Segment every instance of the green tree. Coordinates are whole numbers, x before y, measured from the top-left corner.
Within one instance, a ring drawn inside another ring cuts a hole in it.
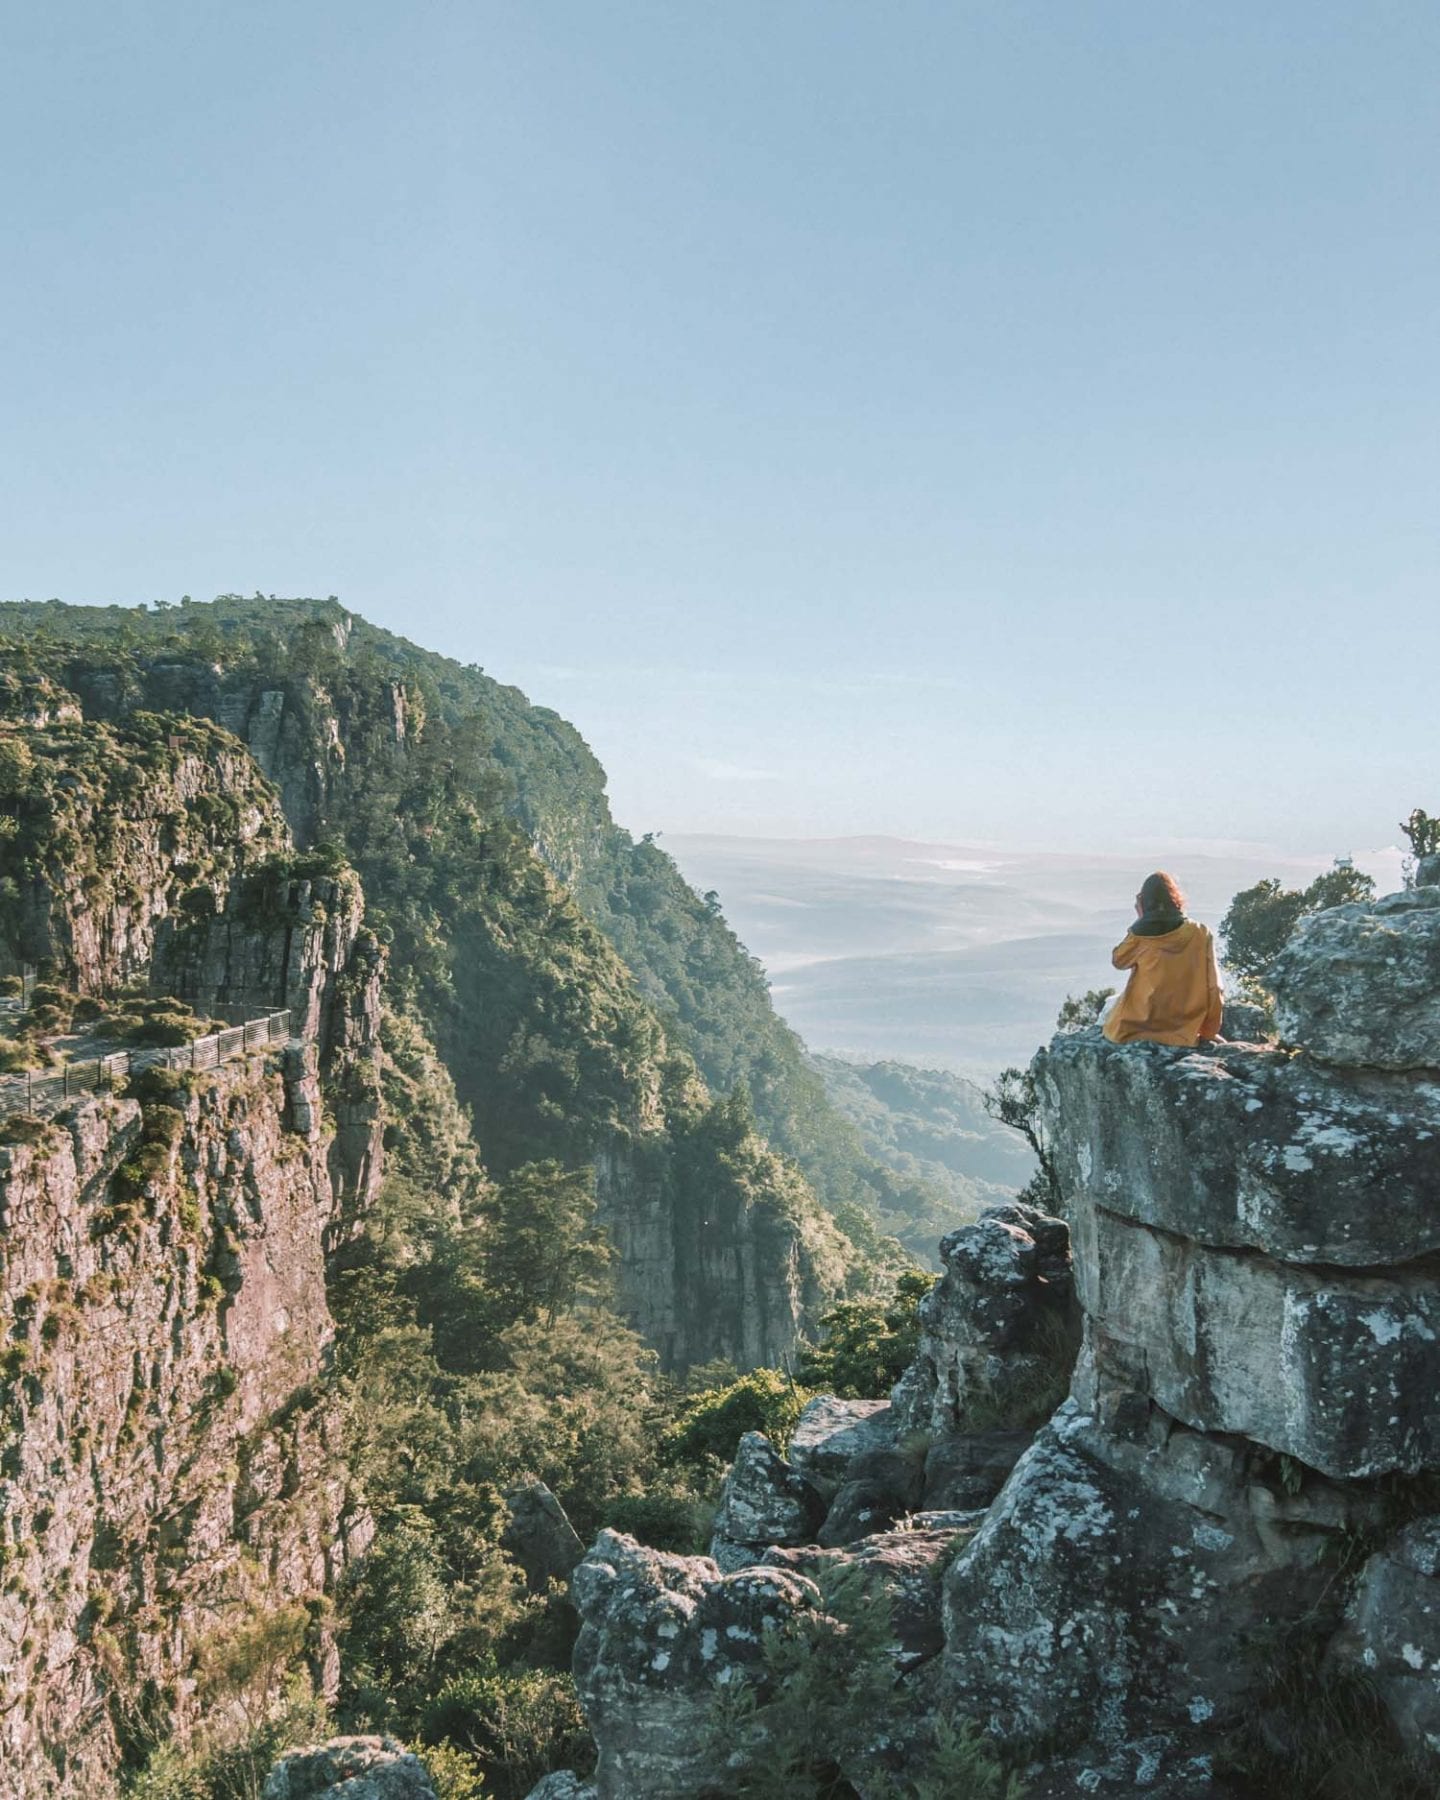
[[[1440,853],[1440,817],[1433,817],[1420,808],[1415,808],[1407,820],[1401,823],[1400,829],[1408,841],[1412,854],[1417,857]]]
[[[879,1398],[887,1395],[913,1359],[919,1336],[919,1305],[933,1285],[933,1276],[919,1270],[901,1274],[889,1299],[865,1298],[842,1302],[821,1317],[821,1342],[806,1348],[797,1371],[802,1385],[846,1398]]]
[[[601,1291],[611,1252],[603,1233],[595,1222],[594,1171],[566,1169],[555,1161],[525,1164],[497,1188],[488,1219],[484,1284],[492,1329],[540,1318],[549,1326],[581,1297],[593,1297]]]
[[[1039,1099],[1032,1067],[1012,1066],[1002,1069],[991,1084],[982,1091],[982,1105],[992,1119],[1020,1134],[1031,1148],[1038,1166],[1036,1172],[1020,1193],[1019,1199],[1053,1213],[1059,1206],[1059,1190],[1053,1162],[1040,1114]]]
[[[1068,1033],[1087,1028],[1099,1022],[1106,1004],[1116,991],[1113,987],[1088,990],[1081,996],[1067,996],[1060,1009],[1057,1019],[1057,1031]]]
[[[1332,907],[1374,897],[1374,881],[1345,859],[1338,859],[1332,868],[1319,875],[1304,889],[1285,889],[1278,880],[1270,877],[1235,895],[1219,929],[1226,966],[1237,974],[1264,985],[1273,965],[1303,918]]]

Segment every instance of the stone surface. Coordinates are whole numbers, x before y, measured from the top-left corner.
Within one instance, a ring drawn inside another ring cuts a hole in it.
[[[544,1591],[551,1583],[567,1581],[585,1553],[583,1544],[557,1498],[543,1481],[533,1480],[510,1486],[503,1495],[510,1516],[501,1538],[502,1547],[514,1557],[524,1571],[528,1587],[534,1592]]]
[[[525,1800],[597,1800],[597,1791],[592,1784],[583,1780],[571,1770],[555,1771],[544,1777],[531,1791]]]
[[[1374,900],[1337,907],[1303,920],[1270,972],[1280,1036],[1328,1064],[1398,1070],[1440,1068],[1440,887],[1427,885]]]
[[[1276,1031],[1273,1015],[1270,1008],[1251,1000],[1227,997],[1224,1004],[1220,1034],[1221,1039],[1233,1042],[1264,1043],[1274,1039]]]
[[[0,1750],[9,1776],[24,1797],[113,1795],[119,1729],[142,1681],[175,1692],[175,1728],[183,1735],[196,1716],[191,1659],[200,1640],[273,1608],[320,1599],[369,1540],[370,1523],[349,1495],[338,1406],[328,1383],[334,1329],[325,1301],[324,1236],[335,1209],[321,1128],[296,1133],[278,1062],[260,1053],[180,1083],[157,1102],[107,1096],[74,1103],[42,1129],[0,1146],[0,1338],[10,1346],[0,1379],[6,1429],[0,1524],[11,1580],[0,1602]],[[318,1623],[308,1646],[314,1675],[334,1687],[333,1642]],[[107,1644],[127,1643],[123,1678],[107,1662]]]
[[[846,1478],[832,1500],[817,1540],[822,1546],[833,1547],[874,1535],[920,1504],[924,1486],[924,1442],[919,1440],[910,1445],[862,1452],[849,1463]]]
[[[794,1467],[779,1456],[763,1433],[751,1432],[744,1434],[723,1486],[712,1535],[711,1554],[722,1570],[729,1571],[760,1561],[767,1547],[812,1542],[826,1512],[820,1492]]]
[[[1338,1604],[1333,1562],[1344,1533],[1379,1516],[1375,1505],[1313,1477],[1298,1495],[1288,1495],[1259,1451],[1177,1428],[1141,1401],[1108,1424],[1070,1402],[1037,1437],[967,1547],[949,1567],[944,1588],[944,1675],[956,1705],[1008,1741],[1045,1740],[1054,1753],[1083,1745],[1094,1764],[1148,1739],[1154,1750],[1152,1780],[1175,1772],[1233,1722],[1256,1675],[1242,1649],[1249,1633],[1311,1609],[1317,1621]]]
[[[789,1454],[791,1463],[823,1493],[833,1495],[856,1457],[870,1451],[890,1448],[895,1443],[895,1422],[889,1402],[881,1400],[847,1400],[824,1394],[806,1404],[791,1435]]]
[[[1013,1467],[1035,1436],[1033,1429],[995,1429],[940,1438],[929,1447],[923,1470],[923,1504],[926,1508],[965,1511],[987,1507],[1002,1488]]]
[[[1440,1412],[1433,1403],[1440,1381],[1440,1277],[1431,1271],[1362,1275],[1340,1269],[1313,1270],[1260,1257],[1212,1249],[1083,1207],[1075,1217],[1077,1261],[1087,1319],[1087,1347],[1076,1370],[1075,1394],[1087,1404],[1101,1383],[1135,1386],[1185,1423],[1205,1430],[1238,1433],[1336,1477],[1356,1478],[1440,1468]]]
[[[892,1656],[899,1672],[908,1673],[937,1655],[942,1647],[941,1596],[943,1572],[978,1525],[977,1515],[971,1514],[944,1523],[898,1529],[872,1535],[841,1547],[777,1548],[766,1555],[766,1565],[783,1568],[821,1582],[827,1571],[850,1568],[862,1569],[890,1602],[893,1633]]]
[[[883,1531],[908,1509],[896,1499],[893,1489],[879,1483],[857,1479],[844,1482],[831,1503],[823,1525],[813,1540],[822,1547],[831,1548],[845,1545]]]
[[[333,1739],[325,1744],[290,1752],[276,1764],[265,1781],[261,1800],[436,1800],[436,1792],[420,1760],[391,1737],[356,1736]]]
[[[916,1358],[892,1394],[896,1427],[901,1434],[918,1430],[945,1436],[982,1421],[985,1426],[1027,1410],[1028,1398],[1045,1390],[1048,1370],[1074,1353],[1068,1347],[1074,1328],[1074,1301],[1068,1230],[1064,1223],[1018,1201],[984,1211],[975,1223],[948,1234],[939,1245],[944,1272],[919,1307],[921,1331]]]
[[[754,1567],[724,1576],[711,1559],[679,1557],[651,1550],[620,1534],[604,1530],[574,1575],[572,1591],[582,1622],[573,1660],[577,1691],[600,1752],[593,1784],[600,1800],[689,1800],[705,1792],[727,1792],[727,1770],[710,1728],[716,1692],[761,1667],[762,1632],[819,1603],[817,1590],[807,1578],[778,1567]]]
[[[1408,1748],[1440,1771],[1440,1518],[1430,1517],[1413,1523],[1364,1564],[1344,1626],[1332,1649],[1337,1661],[1361,1674],[1383,1701]]]
[[[1409,1261],[1440,1250],[1440,1088],[1410,1076],[1342,1074],[1305,1058],[1229,1045],[1203,1052],[1145,1043],[1115,1046],[1097,1031],[1058,1036],[1035,1062],[1038,1090],[1066,1205],[1098,1207],[1211,1246],[1260,1249],[1272,1257],[1305,1263],[1383,1266]]]

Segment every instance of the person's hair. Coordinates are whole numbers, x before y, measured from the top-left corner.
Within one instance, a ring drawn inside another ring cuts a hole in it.
[[[1139,894],[1139,899],[1145,915],[1183,913],[1186,898],[1174,877],[1163,871],[1157,871],[1148,876],[1142,884]]]

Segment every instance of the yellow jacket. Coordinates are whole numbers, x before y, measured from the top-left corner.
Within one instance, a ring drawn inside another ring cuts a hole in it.
[[[1114,968],[1130,970],[1129,981],[1104,1020],[1105,1037],[1116,1043],[1145,1040],[1174,1045],[1188,1045],[1219,1035],[1223,1002],[1211,933],[1205,926],[1186,920],[1175,929],[1160,935],[1139,935],[1130,931],[1111,955]]]

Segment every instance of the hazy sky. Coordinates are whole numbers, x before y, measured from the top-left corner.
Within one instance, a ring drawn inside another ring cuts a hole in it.
[[[1019,0],[518,0],[49,2],[0,12],[3,437],[0,441],[0,595],[110,601],[247,591],[335,593],[372,618],[512,679],[577,721],[610,769],[618,812],[634,828],[897,833],[1110,847],[1135,838],[1256,838],[1319,851],[1392,841],[1399,812],[1440,801],[1436,722],[1440,8],[1424,2]]]

